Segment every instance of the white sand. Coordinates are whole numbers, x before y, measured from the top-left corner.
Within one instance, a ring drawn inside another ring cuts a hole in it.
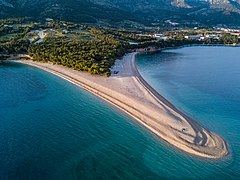
[[[202,127],[195,121],[191,119],[177,109],[150,86],[141,76],[135,66],[135,53],[126,55],[122,60],[117,60],[113,69],[119,71],[118,75],[113,75],[109,78],[105,77],[93,76],[87,73],[76,71],[62,66],[24,60],[19,61],[19,62],[40,68],[63,78],[74,84],[91,92],[123,110],[135,118],[139,122],[167,142],[183,151],[202,157],[209,158],[221,158],[227,155],[228,153],[227,147],[223,139],[214,133],[207,130]]]

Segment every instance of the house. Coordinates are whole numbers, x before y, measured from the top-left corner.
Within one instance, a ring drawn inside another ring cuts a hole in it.
[[[171,20],[166,20],[165,23],[167,23],[173,26],[176,26],[180,24],[176,22],[172,22]]]
[[[68,34],[69,31],[67,30],[63,30],[63,34]]]
[[[191,35],[189,36],[184,36],[185,39],[194,40],[202,40],[203,37],[199,35]]]
[[[138,45],[140,43],[136,42],[129,41],[128,43],[131,45]]]
[[[236,32],[232,32],[229,34],[236,36],[240,36],[240,33]]]
[[[212,35],[206,35],[205,37],[209,39],[218,39],[220,38],[216,35],[214,34]]]
[[[169,38],[163,34],[155,34],[152,36],[158,40],[167,40]]]
[[[53,21],[53,19],[51,18],[46,18],[46,21],[49,22]]]

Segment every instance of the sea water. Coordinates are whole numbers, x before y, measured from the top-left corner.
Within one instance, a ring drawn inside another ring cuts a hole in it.
[[[191,167],[193,177],[204,178],[212,175],[212,177],[226,179],[240,179],[240,47],[229,47],[217,46],[213,47],[207,46],[194,46],[165,50],[159,53],[141,54],[137,56],[137,64],[141,74],[152,86],[179,109],[197,121],[209,130],[213,131],[220,135],[227,142],[229,150],[229,155],[225,158],[221,160],[200,160],[203,164],[207,163],[205,167]],[[186,169],[178,172],[184,173],[190,169]]]
[[[174,148],[137,123],[135,120],[111,105],[97,97],[56,76],[33,67],[16,63],[0,63],[0,179],[48,180],[53,179],[59,180],[90,179],[162,179],[166,178],[173,179],[206,179],[210,178],[235,179],[240,177],[239,129],[240,125],[239,118],[239,92],[235,90],[239,88],[239,62],[237,57],[240,49],[215,47],[193,47],[166,51],[158,54],[139,55],[137,61],[140,71],[150,84],[166,97],[180,109],[195,119],[205,127],[216,132],[224,138],[228,144],[230,153],[227,157],[219,160],[212,160],[195,157]]]

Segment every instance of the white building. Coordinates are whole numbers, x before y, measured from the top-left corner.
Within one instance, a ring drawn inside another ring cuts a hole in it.
[[[46,21],[49,22],[53,21],[53,19],[51,18],[46,18]]]
[[[192,35],[188,36],[184,36],[185,39],[196,40],[200,40],[204,39],[204,37],[199,35]]]
[[[151,37],[158,39],[156,40],[167,40],[169,38],[163,34],[155,34]]]
[[[219,39],[219,36],[212,34],[214,35],[206,35],[205,37],[209,39]]]

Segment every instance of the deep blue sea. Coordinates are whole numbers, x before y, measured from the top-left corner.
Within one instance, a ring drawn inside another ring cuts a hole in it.
[[[140,71],[147,81],[180,109],[198,121],[205,127],[218,133],[227,141],[231,154],[224,159],[216,160],[203,159],[186,154],[172,147],[138,124],[134,119],[97,97],[51,74],[29,66],[15,63],[0,63],[0,180],[64,180],[87,179],[194,179],[240,179],[240,58],[240,48],[220,47],[188,47],[186,48],[167,50],[161,53],[138,55],[137,61]]]

